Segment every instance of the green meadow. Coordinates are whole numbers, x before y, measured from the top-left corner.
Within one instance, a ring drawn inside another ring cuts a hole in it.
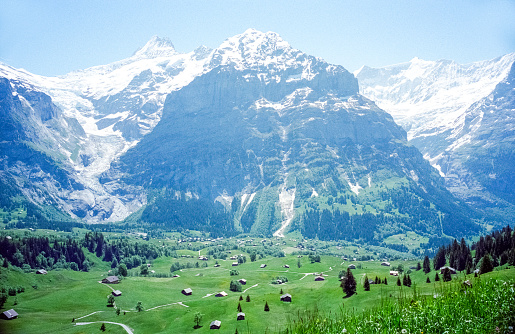
[[[328,317],[343,313],[360,314],[380,305],[388,300],[395,302],[414,294],[431,296],[443,286],[450,283],[434,282],[435,271],[425,275],[422,270],[410,272],[412,287],[397,287],[395,277],[389,275],[390,269],[402,264],[406,271],[419,261],[391,261],[391,267],[380,266],[381,261],[345,261],[335,256],[321,256],[321,263],[312,263],[307,256],[289,255],[279,258],[270,256],[251,262],[248,254],[244,253],[248,261],[233,268],[231,259],[217,260],[220,266],[214,268],[215,260],[197,261],[198,254],[206,254],[206,248],[200,251],[178,250],[178,255],[189,255],[194,258],[182,258],[160,257],[154,260],[150,268],[157,274],[169,274],[171,264],[175,262],[200,262],[200,266],[174,272],[180,276],[163,278],[138,276],[139,268],[130,270],[129,275],[118,284],[108,285],[98,283],[109,274],[110,266],[88,252],[88,258],[93,264],[91,272],[77,272],[69,270],[54,270],[45,275],[40,275],[2,268],[2,285],[23,285],[26,291],[14,297],[9,297],[2,310],[13,308],[19,313],[18,319],[9,321],[1,320],[0,325],[3,333],[100,333],[101,321],[113,322],[126,325],[136,333],[208,333],[211,321],[221,320],[221,333],[269,333],[282,332],[301,315],[314,310]],[[351,263],[358,267],[352,271],[358,284],[357,293],[349,298],[344,298],[338,275],[343,270]],[[363,291],[364,277],[387,279],[388,285],[371,285],[371,291]],[[230,281],[245,278],[248,284],[241,286],[246,292],[233,292],[229,290]],[[115,307],[107,307],[107,300],[112,288],[122,291],[122,295],[115,298]],[[483,276],[498,276],[515,277],[515,269],[503,269]],[[127,333],[120,325],[106,323],[106,333]],[[201,328],[194,329],[194,318],[197,311],[202,314]],[[292,303],[280,301],[281,291],[292,295]],[[283,284],[272,284],[273,279],[279,276],[287,277],[288,282]],[[245,320],[236,320],[238,303],[245,314]],[[194,293],[186,297],[180,291],[190,287]],[[325,281],[315,281],[315,273],[324,275]],[[455,281],[466,279],[464,274],[453,275]],[[228,292],[228,297],[214,297],[220,291]],[[144,309],[140,312],[136,312],[136,306],[139,301]],[[232,269],[238,270],[240,275],[230,276]],[[270,312],[264,312],[265,302],[269,304]],[[241,254],[240,250],[233,250],[231,255]],[[425,283],[428,276],[432,283]],[[260,264],[266,264],[266,268],[260,268]],[[245,301],[248,294],[250,302]],[[87,322],[92,324],[76,325]],[[203,267],[204,261],[209,266]],[[119,316],[115,309],[120,309]]]

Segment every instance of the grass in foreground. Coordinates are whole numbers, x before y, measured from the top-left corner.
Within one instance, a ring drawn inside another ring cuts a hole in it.
[[[457,333],[512,333],[515,326],[515,283],[513,279],[504,280],[500,278],[492,278],[486,279],[479,278],[471,280],[473,287],[467,287],[460,281],[439,284],[433,296],[417,295],[416,291],[411,295],[404,295],[393,301],[385,296],[378,307],[359,314],[342,309],[339,315],[322,316],[317,310],[298,313],[298,318],[291,322],[290,327],[283,333]]]

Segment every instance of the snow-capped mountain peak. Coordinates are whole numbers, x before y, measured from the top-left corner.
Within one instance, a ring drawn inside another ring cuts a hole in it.
[[[295,59],[295,53],[300,51],[294,49],[275,32],[263,32],[253,29],[248,29],[243,33],[227,39],[214,51],[213,58],[213,64],[221,65],[234,64],[238,69],[265,66],[272,64],[284,63],[286,61]]]
[[[161,38],[157,36],[153,36],[144,46],[136,51],[133,56],[145,58],[166,57],[175,55],[177,53],[172,42],[166,38]]]

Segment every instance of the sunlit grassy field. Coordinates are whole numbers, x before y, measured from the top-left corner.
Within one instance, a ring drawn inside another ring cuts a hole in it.
[[[116,315],[115,308],[107,307],[107,298],[112,291],[109,287],[97,282],[108,275],[109,266],[90,255],[95,264],[89,273],[65,270],[59,271],[50,271],[48,275],[25,274],[9,270],[6,284],[26,285],[26,291],[16,296],[17,305],[13,305],[15,298],[10,296],[3,309],[14,308],[20,315],[18,319],[10,321],[0,320],[2,333],[100,333],[100,323],[77,326],[73,323],[86,322],[108,321],[122,323],[133,329],[134,333],[205,333],[210,331],[209,325],[212,320],[222,321],[220,332],[259,333],[283,331],[300,313],[317,309],[323,315],[339,314],[343,311],[359,314],[389,300],[395,303],[400,298],[415,294],[433,295],[444,283],[426,283],[426,275],[421,271],[414,271],[410,274],[413,283],[412,287],[397,287],[395,278],[389,275],[390,267],[381,266],[379,261],[349,262],[337,257],[323,256],[320,263],[310,263],[307,256],[300,258],[301,268],[297,265],[299,258],[295,255],[288,255],[284,258],[268,257],[234,267],[231,260],[218,260],[221,267],[214,268],[215,260],[207,261],[208,267],[186,269],[176,272],[181,277],[171,278],[128,276],[119,284],[110,286],[122,291],[122,296],[116,298],[116,307],[121,310],[120,315]],[[353,273],[358,283],[357,295],[344,299],[338,276],[339,270],[345,270],[351,262],[362,269],[354,269]],[[178,259],[161,257],[155,260],[151,268],[157,273],[169,273],[170,265],[176,261],[197,261],[196,258]],[[381,280],[388,278],[388,285],[371,285],[371,291],[363,291],[364,275],[373,280],[377,275]],[[248,281],[242,288],[248,290],[244,293],[229,291],[230,280],[244,278]],[[106,323],[106,333],[126,333],[122,326]],[[392,267],[402,263],[405,269],[417,264],[414,260],[391,262]],[[280,302],[280,291],[292,294],[292,303]],[[276,276],[286,276],[289,282],[279,285],[270,283]],[[200,328],[194,329],[194,316],[197,311],[203,315]],[[238,302],[247,318],[241,322],[236,320]],[[498,275],[515,276],[514,269],[493,272],[490,276]],[[323,273],[325,281],[316,282],[313,273]],[[180,292],[185,288],[192,288],[192,296],[185,296]],[[226,297],[215,297],[214,293],[225,291],[230,294]],[[239,270],[239,276],[229,276],[230,269]],[[137,302],[142,302],[143,311],[135,312]],[[264,312],[265,301],[270,306],[270,312]],[[427,274],[433,282],[435,271]],[[199,255],[193,251],[182,251],[191,255]],[[260,264],[266,264],[267,268],[260,268]],[[251,302],[245,301],[248,294]],[[291,268],[284,268],[285,263]],[[457,274],[460,279],[464,274]],[[37,289],[30,287],[37,284]],[[239,301],[240,294],[244,299]]]

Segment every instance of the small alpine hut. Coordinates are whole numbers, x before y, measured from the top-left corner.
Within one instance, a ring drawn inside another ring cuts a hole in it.
[[[448,269],[449,270],[451,274],[457,274],[456,269],[453,268],[449,266],[445,266],[440,268],[440,274],[443,274],[446,269]]]
[[[117,297],[122,295],[122,292],[119,290],[113,290],[112,293],[113,296]]]
[[[347,268],[352,269],[356,269],[356,266],[353,264],[351,264],[347,266],[349,267]]]
[[[240,264],[237,262],[232,262],[232,266],[237,266]]]
[[[291,302],[292,300],[292,296],[289,294],[285,294],[281,296],[280,299],[281,301],[286,302]]]
[[[282,267],[286,268],[290,268],[290,266],[286,264]]]
[[[315,281],[323,281],[326,279],[322,276],[317,276],[316,278],[315,276]]]
[[[381,266],[388,266],[389,268],[390,264],[391,263],[384,261],[386,262],[383,262],[382,261]]]
[[[185,288],[187,289],[183,289],[181,292],[182,294],[187,295],[192,295],[192,289],[190,288]]]
[[[16,319],[18,316],[18,314],[13,308],[2,313],[2,317],[5,319],[9,320]]]
[[[399,276],[398,271],[390,271],[390,275],[394,276],[398,276],[398,274]]]
[[[241,320],[245,320],[245,313],[241,312],[240,311],[237,315],[237,321]]]
[[[264,268],[268,265],[265,264],[262,264],[261,263],[260,268]]]
[[[116,276],[109,276],[103,279],[102,278],[102,283],[111,284],[118,284],[119,282],[119,278]]]
[[[210,325],[210,329],[220,329],[221,325],[221,321],[217,320],[213,321],[212,321]]]
[[[240,284],[245,285],[246,285],[247,281],[248,280],[241,278],[243,279],[240,279],[238,280]]]
[[[225,297],[229,295],[224,291],[218,293],[214,296],[217,297]]]
[[[44,269],[40,269],[36,271],[36,274],[46,275],[47,273],[48,272]]]

